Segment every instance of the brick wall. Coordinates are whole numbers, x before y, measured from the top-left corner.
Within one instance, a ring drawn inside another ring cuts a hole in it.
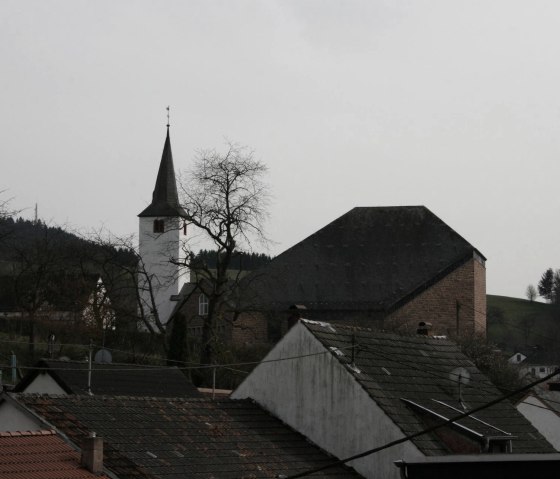
[[[481,259],[476,256],[474,257],[385,318],[383,328],[408,333],[415,333],[419,322],[423,321],[432,323],[430,334],[456,337],[458,331],[460,335],[470,335],[475,333],[486,334],[486,298],[485,267]]]
[[[250,346],[256,344],[261,344],[266,342],[268,338],[267,318],[264,314],[256,312],[248,312],[244,313],[241,313],[233,323],[232,336],[232,343],[239,346]]]
[[[248,312],[240,314],[236,320],[232,321],[232,314],[227,314],[222,323],[217,324],[220,333],[223,339],[238,346],[251,345],[267,342],[268,338],[267,318],[261,313]],[[195,292],[186,302],[181,309],[187,320],[188,336],[191,338],[200,338],[202,335],[203,323],[203,318],[199,316],[199,292]]]

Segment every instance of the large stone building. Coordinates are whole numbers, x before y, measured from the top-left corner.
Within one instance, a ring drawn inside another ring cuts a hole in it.
[[[467,334],[486,334],[486,318],[485,257],[473,246],[424,206],[405,206],[401,207],[356,207],[278,256],[265,267],[253,274],[250,287],[242,293],[244,298],[243,309],[262,312],[272,328],[283,318],[298,315],[298,308],[305,318],[408,332],[415,332],[420,322],[432,323],[431,333],[453,336]]]
[[[432,323],[431,333],[445,335],[486,334],[486,318],[485,257],[473,246],[424,206],[401,206],[397,207],[356,207],[278,256],[265,266],[245,277],[230,299],[231,313],[223,327],[225,336],[243,343],[275,341],[287,330],[289,318],[294,319],[305,309],[305,318],[394,330],[414,332],[420,322]],[[208,308],[207,298],[196,284],[187,282],[187,273],[169,259],[180,260],[187,231],[185,212],[179,203],[168,131],[151,204],[140,213],[140,253],[143,263],[139,279],[144,313],[149,316],[156,309],[163,325],[178,311],[186,316],[192,337],[201,332],[202,319]]]

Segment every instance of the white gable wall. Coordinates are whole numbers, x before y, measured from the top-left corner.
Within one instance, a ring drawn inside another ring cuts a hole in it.
[[[516,407],[518,411],[526,417],[532,424],[553,446],[558,451],[560,451],[560,418],[557,413],[552,410],[538,398],[533,395],[528,395],[522,402],[518,403]]]
[[[32,416],[31,413],[24,411],[22,407],[17,405],[14,400],[6,397],[3,397],[0,403],[0,432],[31,431],[37,431],[45,428],[39,419]]]
[[[298,359],[259,364],[231,396],[235,399],[251,398],[323,449],[341,459],[354,455],[403,437],[403,433],[381,409],[341,363],[329,352]],[[400,472],[393,462],[404,458],[411,460],[424,457],[414,444],[408,442],[355,461],[348,463],[366,478],[400,478]],[[324,346],[301,324],[296,324],[269,354],[264,361],[325,352]]]
[[[139,217],[139,252],[144,264],[144,269],[151,279],[151,285],[154,296],[154,300],[161,323],[166,324],[175,306],[175,302],[171,301],[171,296],[178,294],[184,284],[188,279],[186,270],[170,262],[170,259],[180,260],[184,258],[184,253],[182,249],[182,242],[185,238],[182,227],[183,222],[180,218],[164,217],[160,218],[150,217]],[[149,317],[153,306],[149,289],[144,276],[139,276],[139,285],[141,292],[142,304],[145,314]],[[165,233],[153,233],[153,226],[156,219],[165,220]]]
[[[39,373],[35,378],[25,389],[23,392],[26,393],[51,394],[63,395],[67,395],[67,394],[52,377],[49,373]]]

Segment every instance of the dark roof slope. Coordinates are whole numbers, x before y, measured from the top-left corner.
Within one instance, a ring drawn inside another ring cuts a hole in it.
[[[415,433],[427,428],[419,413],[423,408],[448,418],[485,404],[502,395],[452,341],[424,336],[404,336],[376,330],[359,329],[302,320],[302,324],[341,362],[375,401],[405,434]],[[513,436],[513,453],[533,453],[554,452],[553,448],[539,432],[506,400],[474,414],[477,419],[467,418],[458,422],[463,426],[483,436]],[[426,455],[446,454],[450,451],[435,434],[426,434],[413,439],[414,444]],[[471,378],[459,389],[457,372]],[[354,369],[352,365],[352,348],[354,352]]]
[[[136,478],[139,471],[150,477],[168,479],[180,477],[217,479],[224,478],[276,478],[279,474],[290,475],[332,462],[333,458],[311,444],[302,436],[248,400],[172,399],[109,397],[19,395],[17,399],[76,441],[92,430],[104,438],[105,465],[122,479]],[[323,474],[313,476],[323,478],[328,476],[341,478],[361,477],[350,468],[337,467]]]
[[[54,431],[27,431],[23,432],[0,432],[0,448],[1,452],[0,469],[0,479],[100,479],[107,478],[107,476],[94,474],[80,466],[80,454],[63,441]]]
[[[91,389],[93,394],[102,395],[141,396],[166,397],[200,397],[201,395],[180,370],[174,367],[153,366],[133,364],[99,363],[93,362],[92,369]],[[16,392],[24,392],[28,385],[41,373],[49,373],[64,391],[70,394],[87,394],[88,368],[88,362],[51,360],[45,359],[38,362],[33,370],[20,381],[16,388]]]
[[[158,173],[151,204],[138,215],[140,217],[185,217],[186,213],[179,204],[174,167],[170,142],[169,129],[168,129]]]
[[[302,304],[315,309],[358,309],[385,310],[408,295],[412,295],[441,278],[473,256],[475,248],[424,206],[403,206],[399,207],[356,207],[280,255],[255,274],[256,281],[259,285],[257,294],[263,307],[271,306],[285,308],[293,304]]]

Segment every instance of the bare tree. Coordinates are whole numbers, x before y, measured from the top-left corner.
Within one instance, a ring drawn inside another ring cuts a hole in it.
[[[168,349],[168,344],[165,326],[160,319],[155,301],[154,281],[147,270],[135,244],[134,237],[119,237],[102,230],[94,232],[87,236],[87,240],[94,246],[81,251],[81,264],[87,264],[100,274],[103,283],[104,293],[111,302],[111,309],[115,312],[117,327],[123,328],[123,322],[131,323],[134,329],[139,328],[148,332],[157,342],[166,354]]]
[[[215,252],[215,259],[213,267],[197,260],[196,254],[188,242],[184,245],[185,259],[181,264],[191,270],[195,275],[198,286],[208,299],[208,312],[203,318],[201,356],[201,363],[212,364],[216,350],[217,328],[220,322],[228,319],[227,311],[231,308],[232,297],[240,279],[240,270],[234,275],[229,268],[238,255],[251,251],[255,242],[265,245],[267,241],[264,231],[264,223],[268,216],[268,208],[270,197],[268,185],[263,181],[268,168],[261,162],[255,159],[252,151],[233,143],[228,143],[226,153],[220,153],[214,150],[207,150],[199,152],[192,168],[187,174],[188,180],[181,183],[182,205],[187,214],[187,221],[199,229],[212,244]]]
[[[527,286],[526,292],[526,296],[529,301],[533,303],[537,296],[537,291],[535,287],[531,284]]]
[[[29,227],[25,233],[20,233],[9,238],[12,292],[18,309],[27,322],[29,331],[29,352],[32,356],[35,351],[35,340],[37,323],[41,318],[54,317],[68,319],[68,315],[74,316],[82,311],[82,299],[88,289],[88,278],[82,275],[73,265],[67,233],[59,227],[54,227],[39,223]]]
[[[10,205],[12,198],[6,198],[8,199],[1,198],[4,194],[5,194],[6,190],[0,190],[0,215],[0,219],[6,219],[12,217],[17,213],[11,209]]]

